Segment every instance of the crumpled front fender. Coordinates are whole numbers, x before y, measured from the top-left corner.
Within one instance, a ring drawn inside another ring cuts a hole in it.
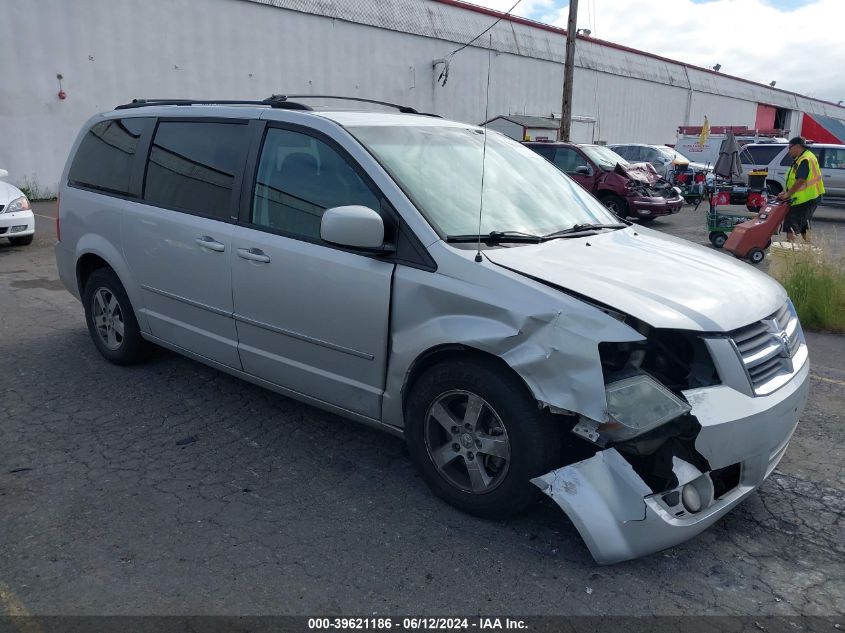
[[[430,350],[454,345],[477,349],[503,359],[523,380],[539,403],[555,411],[569,411],[601,422],[607,418],[605,389],[598,347],[601,342],[637,341],[645,338],[631,327],[596,308],[569,295],[492,264],[481,263],[461,273],[468,279],[404,268],[395,273],[392,303],[391,361],[388,370],[382,414],[383,422],[403,427],[402,395],[415,362]]]

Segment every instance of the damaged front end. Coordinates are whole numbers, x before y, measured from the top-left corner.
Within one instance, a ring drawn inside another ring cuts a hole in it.
[[[745,373],[729,369],[743,361],[729,335],[706,335],[694,332],[655,329],[639,322],[634,326],[645,337],[644,341],[601,344],[599,348],[605,384],[607,407],[603,421],[572,414],[569,463],[531,481],[568,513],[597,562],[607,564],[634,558],[681,543],[703,531],[762,483],[783,455],[807,398],[806,346],[795,317],[796,346],[792,351],[795,361],[784,368],[778,390],[761,396],[742,383]]]
[[[679,212],[683,204],[683,200],[678,189],[666,180],[658,175],[650,165],[633,164],[626,167],[617,164],[615,172],[626,178],[625,189],[625,197],[629,207],[629,211],[635,216],[645,218]]]

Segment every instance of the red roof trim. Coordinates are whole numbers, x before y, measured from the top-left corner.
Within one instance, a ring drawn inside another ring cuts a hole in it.
[[[586,40],[607,47],[644,56],[696,70],[732,79],[782,93],[800,97],[817,103],[821,103],[841,108],[842,107],[832,102],[814,98],[794,92],[771,87],[765,84],[690,64],[637,49],[592,37],[577,35],[578,39]],[[513,15],[506,15],[505,13],[459,0],[432,0],[432,1],[487,15],[520,24],[566,36],[566,30],[561,28]]]

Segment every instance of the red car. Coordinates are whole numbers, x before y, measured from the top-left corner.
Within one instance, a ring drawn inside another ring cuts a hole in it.
[[[662,216],[677,213],[683,205],[683,200],[678,190],[658,175],[652,166],[646,163],[629,163],[606,146],[585,144],[581,145],[558,142],[525,142],[526,146],[547,159],[597,198],[621,218],[633,217],[646,221]]]

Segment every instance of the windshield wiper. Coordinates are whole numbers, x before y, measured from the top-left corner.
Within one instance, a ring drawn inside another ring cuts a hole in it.
[[[580,224],[576,224],[569,228],[554,232],[543,236],[543,239],[552,239],[557,237],[572,236],[585,232],[590,231],[590,232],[603,229],[612,229],[625,228],[629,225],[620,223],[605,224],[595,223],[582,223]]]
[[[544,236],[518,231],[492,231],[480,236],[481,243],[502,243],[506,242],[525,243],[538,243],[544,240]],[[450,235],[446,237],[446,242],[461,243],[479,242],[479,234],[468,234],[466,235]]]

